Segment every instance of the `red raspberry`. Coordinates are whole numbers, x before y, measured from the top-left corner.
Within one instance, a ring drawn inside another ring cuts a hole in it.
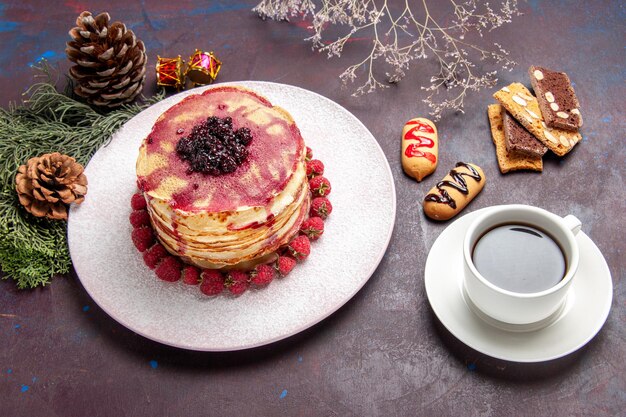
[[[323,175],[324,171],[324,164],[319,160],[312,160],[308,162],[307,161],[306,168],[307,177],[311,178],[317,176]]]
[[[293,239],[287,247],[290,253],[296,260],[301,261],[307,258],[310,253],[310,243],[308,237],[304,235],[300,235]]]
[[[285,276],[290,273],[293,268],[294,268],[296,264],[296,260],[294,258],[287,256],[280,256],[276,263],[275,268],[281,276]]]
[[[143,254],[144,263],[151,269],[155,269],[159,263],[164,257],[168,255],[167,251],[161,244],[157,242],[147,250]]]
[[[157,276],[161,279],[168,282],[173,282],[178,281],[181,277],[181,270],[182,264],[180,260],[176,257],[168,255],[162,259],[155,271]]]
[[[330,202],[327,198],[323,197],[317,197],[312,200],[311,205],[310,212],[310,216],[315,216],[319,217],[324,220],[331,214],[332,210],[332,206]]]
[[[300,228],[300,232],[304,234],[312,241],[316,240],[321,237],[324,231],[324,224],[323,220],[319,217],[310,217],[309,219],[305,220],[302,224]]]
[[[306,148],[306,152],[305,161],[310,161],[312,159],[313,155],[311,148],[307,146]]]
[[[189,265],[185,265],[182,271],[183,283],[190,285],[196,285],[200,283],[200,271],[197,267]]]
[[[200,286],[200,289],[203,294],[210,296],[214,296],[220,294],[224,289],[224,276],[217,270],[213,270],[209,269],[202,271],[201,276],[202,282]]]
[[[146,208],[147,204],[143,194],[139,193],[137,193],[132,196],[131,201],[131,207],[135,210],[142,210]]]
[[[309,181],[309,185],[312,193],[315,197],[321,196],[323,197],[329,195],[331,191],[331,186],[329,180],[322,176],[318,176],[313,178]]]
[[[254,270],[250,272],[251,282],[252,283],[258,286],[264,286],[269,284],[274,278],[275,274],[275,270],[270,265],[264,264],[262,265],[258,265]]]
[[[141,252],[145,251],[154,243],[155,239],[154,234],[151,227],[142,227],[133,229],[131,237],[134,244],[137,249]]]
[[[229,271],[225,280],[224,285],[233,295],[237,296],[242,294],[248,288],[248,284],[249,274],[243,271]]]
[[[136,228],[144,226],[150,226],[150,218],[147,210],[135,210],[131,212],[129,218],[130,222],[133,227]]]

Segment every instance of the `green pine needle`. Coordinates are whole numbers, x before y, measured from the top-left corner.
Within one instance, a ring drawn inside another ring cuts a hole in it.
[[[22,105],[13,105],[6,109],[0,109],[0,264],[5,278],[13,278],[19,288],[31,288],[48,284],[55,275],[69,273],[71,264],[66,236],[67,222],[36,218],[25,211],[19,203],[15,189],[15,176],[19,166],[26,163],[29,158],[52,152],[59,152],[73,157],[85,166],[95,152],[109,141],[112,136],[124,123],[144,109],[164,98],[163,92],[141,104],[127,105],[107,113],[101,113],[65,94],[58,92],[52,81],[51,72],[45,61],[40,67],[36,67],[46,79],[31,86]]]

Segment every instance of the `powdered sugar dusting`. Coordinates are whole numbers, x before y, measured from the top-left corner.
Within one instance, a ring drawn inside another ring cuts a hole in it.
[[[268,288],[248,291],[235,300],[226,296],[210,298],[203,295],[197,287],[160,281],[144,264],[140,253],[134,248],[130,236],[132,229],[128,221],[131,195],[135,192],[135,163],[140,144],[160,114],[187,95],[200,93],[203,89],[186,91],[153,106],[128,122],[114,137],[110,144],[99,151],[85,169],[91,188],[84,204],[71,207],[68,225],[68,239],[74,267],[88,293],[108,314],[133,331],[165,344],[197,350],[218,351],[243,349],[273,342],[302,331],[331,314],[344,304],[366,283],[385,253],[395,221],[395,190],[387,160],[371,133],[348,111],[328,99],[297,87],[272,83],[247,81],[234,83],[254,90],[291,113],[314,157],[325,163],[325,176],[331,181],[333,212],[326,221],[324,237],[312,243],[311,255],[285,278],[274,280]]]

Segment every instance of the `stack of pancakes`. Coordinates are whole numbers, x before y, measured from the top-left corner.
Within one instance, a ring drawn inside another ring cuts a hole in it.
[[[146,199],[152,224],[159,240],[168,251],[201,268],[224,269],[248,269],[259,263],[271,261],[278,248],[286,244],[298,231],[303,220],[308,216],[310,197],[305,164],[306,149],[300,132],[292,118],[286,111],[271,104],[268,100],[254,92],[238,86],[212,88],[201,94],[187,97],[160,116],[149,135],[142,141],[137,162],[138,184]],[[192,128],[206,120],[209,116],[232,117],[233,129],[249,127],[253,138],[248,148],[248,158],[235,172],[214,176],[198,172],[190,172],[188,163],[182,160],[175,150],[179,140],[191,133]]]

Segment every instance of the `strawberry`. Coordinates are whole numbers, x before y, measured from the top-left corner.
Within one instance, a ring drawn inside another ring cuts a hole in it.
[[[296,264],[296,260],[294,258],[287,256],[280,256],[276,262],[275,267],[280,276],[284,277],[289,274]]]
[[[311,217],[302,223],[300,228],[300,232],[304,234],[312,241],[317,240],[323,234],[324,230],[324,224],[323,220],[319,217]]]
[[[261,265],[258,265],[254,270],[250,272],[250,282],[258,286],[264,286],[269,284],[274,278],[275,274],[275,271],[270,265],[265,264]]]
[[[308,178],[311,178],[317,176],[323,175],[324,171],[324,164],[319,160],[312,160],[306,163],[306,173]]]
[[[228,273],[224,283],[225,286],[233,295],[238,296],[245,292],[248,287],[249,274],[243,271],[237,271],[235,270]]]
[[[181,277],[181,270],[182,264],[180,260],[176,257],[168,255],[161,260],[155,271],[157,276],[161,279],[165,281],[172,282],[178,281]]]
[[[131,236],[134,244],[137,249],[141,252],[145,251],[154,243],[155,239],[154,234],[151,227],[141,227],[133,229]]]
[[[183,283],[190,285],[196,285],[200,283],[200,271],[196,266],[186,265],[182,271]]]
[[[135,210],[142,210],[146,208],[147,204],[143,194],[139,193],[137,193],[132,196],[131,201],[131,207]]]
[[[331,214],[332,210],[332,206],[330,202],[327,198],[323,197],[317,197],[312,200],[311,205],[310,212],[310,216],[314,217],[315,216],[319,217],[324,220]]]
[[[143,254],[144,263],[151,269],[155,269],[159,263],[168,253],[167,251],[161,244],[157,242],[147,250]]]
[[[314,197],[319,197],[319,196],[323,197],[329,195],[331,191],[331,185],[329,180],[322,176],[318,176],[313,178],[309,181],[309,185],[312,193]]]
[[[131,212],[129,218],[130,222],[134,229],[135,228],[146,226],[150,226],[150,218],[147,210],[135,210]]]
[[[303,235],[299,235],[294,239],[290,242],[287,248],[289,252],[296,260],[301,261],[307,258],[310,253],[310,242],[307,236]]]
[[[306,148],[306,152],[305,161],[310,161],[312,159],[313,155],[311,148],[307,146]]]
[[[200,289],[203,294],[210,296],[219,295],[224,289],[224,276],[217,270],[206,269],[201,274],[201,280]]]

